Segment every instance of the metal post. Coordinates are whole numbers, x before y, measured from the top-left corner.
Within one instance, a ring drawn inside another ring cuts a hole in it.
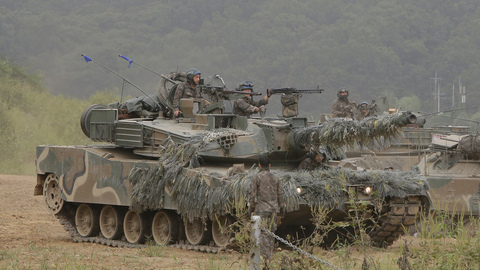
[[[261,231],[260,227],[261,221],[261,217],[256,215],[255,215],[251,217],[251,221],[253,222],[253,228],[251,237],[254,244],[252,251],[251,258],[250,269],[253,270],[257,270],[261,269],[260,248],[260,235]]]

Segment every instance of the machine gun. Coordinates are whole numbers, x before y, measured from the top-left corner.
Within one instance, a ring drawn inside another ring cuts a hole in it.
[[[236,90],[230,90],[225,87],[212,86],[208,85],[199,85],[200,91],[209,95],[218,95],[223,97],[228,100],[231,99],[229,95],[247,95],[258,96],[262,95],[262,93],[256,92],[247,92]]]
[[[320,89],[318,85],[316,89],[305,89],[287,88],[283,88],[267,89],[267,95],[269,96],[275,94],[282,94],[281,98],[282,108],[282,116],[286,118],[290,117],[294,117],[298,115],[298,101],[300,97],[304,94],[322,93],[325,89]]]
[[[267,90],[267,94],[269,90],[271,91],[271,94],[304,94],[321,93],[325,90],[324,89],[320,89],[318,85],[317,88],[318,89],[304,89],[288,88],[278,88],[272,89]]]

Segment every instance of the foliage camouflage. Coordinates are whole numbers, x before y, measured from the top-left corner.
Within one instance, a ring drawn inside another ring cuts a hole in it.
[[[250,183],[257,171],[252,169],[247,172],[225,177],[217,173],[210,173],[205,170],[196,171],[193,176],[187,172],[186,167],[193,168],[199,165],[196,152],[204,143],[203,136],[197,136],[190,141],[177,146],[170,138],[165,144],[157,166],[152,168],[133,168],[129,177],[130,182],[133,186],[131,208],[138,211],[154,210],[164,208],[163,196],[166,187],[173,199],[178,202],[178,214],[191,220],[197,217],[213,219],[215,215],[223,215],[234,209],[246,207],[243,205],[237,205],[238,202],[246,204]],[[298,209],[301,204],[306,204],[311,207],[320,206],[343,209],[345,201],[345,193],[347,185],[367,184],[372,186],[378,196],[382,198],[389,197],[398,197],[403,198],[410,194],[418,194],[425,195],[429,187],[424,177],[412,171],[395,172],[381,171],[355,171],[339,168],[333,168],[328,170],[302,171],[283,171],[272,169],[274,173],[278,175],[283,184],[287,209]],[[220,178],[224,185],[213,187],[205,182],[205,178]],[[297,188],[302,187],[302,193],[298,195]]]
[[[359,148],[366,149],[379,149],[391,143],[398,141],[403,135],[402,128],[394,124],[397,120],[398,114],[389,114],[376,117],[370,117],[366,118],[361,121],[354,121],[343,118],[333,118],[319,125],[312,125],[295,132],[295,141],[299,142],[303,145],[311,145],[317,148],[319,147],[327,149],[330,158],[339,158],[344,157],[344,147],[351,149]]]

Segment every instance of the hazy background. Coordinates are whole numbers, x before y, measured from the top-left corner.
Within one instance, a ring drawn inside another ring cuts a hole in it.
[[[478,130],[480,95],[480,0],[362,0],[276,0],[254,1],[208,0],[198,1],[174,0],[155,1],[151,0],[81,1],[51,0],[1,0],[0,8],[0,98],[1,135],[0,156],[4,162],[3,167],[12,170],[22,159],[31,162],[32,150],[36,144],[67,144],[88,142],[80,131],[79,120],[82,112],[89,104],[119,101],[123,80],[94,63],[86,63],[81,54],[85,54],[128,79],[148,93],[155,93],[160,77],[134,64],[128,69],[128,62],[117,56],[122,54],[159,73],[167,74],[172,71],[186,71],[193,67],[200,69],[204,79],[217,74],[223,77],[228,87],[234,89],[242,80],[253,80],[256,91],[263,92],[269,87],[324,88],[323,94],[304,95],[300,102],[301,113],[316,121],[320,113],[329,113],[339,87],[347,87],[354,101],[371,101],[386,95],[392,107],[424,113],[454,110],[439,117],[428,116],[427,126],[452,124],[469,126]],[[274,96],[267,108],[267,114],[280,114],[280,97]],[[127,84],[124,89],[125,97],[143,95]],[[10,154],[23,149],[31,152],[15,159]],[[465,87],[464,104],[458,86]],[[439,87],[435,89],[435,73]]]
[[[218,73],[224,78],[228,87],[233,88],[246,79],[254,81],[256,90],[264,92],[266,88],[275,87],[315,88],[318,84],[327,91],[322,94],[304,97],[301,104],[305,113],[327,113],[339,87],[348,87],[352,98],[359,102],[372,100],[388,94],[395,103],[394,98],[415,97],[419,100],[409,109],[436,112],[438,104],[434,95],[434,77],[437,70],[442,96],[440,110],[460,105],[459,80],[466,88],[467,106],[475,106],[480,97],[478,75],[480,71],[480,17],[479,0],[438,1],[428,0],[372,0],[362,1],[340,0],[280,0],[254,1],[208,0],[199,1],[171,0],[156,1],[150,0],[127,1],[3,0],[0,6],[0,54],[33,72],[39,72],[44,75],[46,85],[52,93],[81,98],[87,98],[101,90],[122,88],[122,80],[92,63],[87,64],[80,55],[85,54],[121,74],[149,93],[154,93],[159,77],[138,66],[127,68],[128,62],[118,57],[120,53],[162,74],[177,70],[185,71],[192,67],[200,69],[204,78]],[[132,95],[142,95],[131,87],[124,89]],[[453,84],[456,92],[452,100]]]

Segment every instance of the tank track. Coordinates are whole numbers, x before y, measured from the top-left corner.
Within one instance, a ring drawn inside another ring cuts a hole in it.
[[[112,247],[133,248],[146,248],[148,245],[140,244],[134,244],[119,240],[112,240],[101,237],[84,237],[79,234],[78,233],[74,225],[74,221],[68,213],[68,211],[62,211],[55,215],[59,222],[70,235],[75,243],[94,243],[108,246]],[[226,247],[221,247],[206,245],[194,245],[188,244],[183,241],[179,241],[181,242],[173,244],[167,246],[187,250],[198,251],[202,252],[211,253],[219,253],[226,250]]]
[[[417,215],[421,208],[421,198],[414,196],[405,198],[392,198],[387,206],[384,207],[379,222],[380,226],[375,227],[368,233],[374,245],[381,247],[389,246],[403,234],[407,228],[415,225]],[[148,245],[138,244],[134,244],[119,240],[111,240],[101,237],[84,237],[78,234],[74,224],[73,214],[69,214],[68,209],[63,209],[61,212],[55,215],[64,228],[70,235],[74,242],[80,243],[87,242],[100,244],[113,247],[134,248],[144,248]],[[177,243],[172,244],[167,246],[186,250],[199,251],[209,253],[220,253],[228,248],[209,245],[191,245],[182,240]]]
[[[407,228],[415,225],[417,215],[420,211],[422,202],[420,198],[416,196],[403,198],[392,198],[387,206],[384,207],[384,211],[379,221],[380,226],[373,229],[369,234],[372,241],[376,246],[383,247],[389,246],[403,234]]]

